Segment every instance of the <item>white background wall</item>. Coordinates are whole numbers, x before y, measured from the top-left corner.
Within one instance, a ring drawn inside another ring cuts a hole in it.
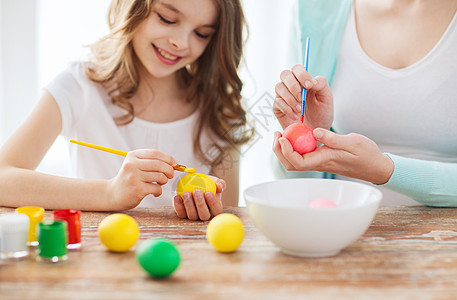
[[[0,52],[0,80],[0,137],[3,140],[13,131],[29,112],[35,101],[37,88],[37,62],[36,52],[37,48],[36,39],[36,1],[30,0],[21,1],[7,0],[0,0],[0,43],[1,47]]]
[[[30,112],[41,93],[41,89],[71,61],[84,57],[88,51],[84,46],[95,41],[107,32],[106,17],[109,0],[20,0],[0,0],[0,144],[4,143],[9,135],[17,128]],[[274,158],[271,149],[273,133],[279,126],[273,117],[271,109],[274,93],[274,87],[282,70],[289,67],[287,63],[287,40],[292,10],[292,0],[279,1],[273,0],[244,0],[243,5],[249,29],[249,36],[245,49],[245,62],[240,71],[244,83],[243,96],[249,101],[247,106],[250,119],[256,121],[256,139],[243,149],[241,157],[241,192],[249,185],[274,179],[272,164]],[[38,168],[42,171],[66,176],[68,170],[66,145],[59,138]],[[241,196],[241,203],[245,204]]]

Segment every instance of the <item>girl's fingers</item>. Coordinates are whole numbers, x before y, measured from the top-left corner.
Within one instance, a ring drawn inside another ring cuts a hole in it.
[[[216,193],[221,193],[225,190],[226,186],[226,184],[225,180],[212,176],[209,177],[215,182],[216,186]]]
[[[220,181],[216,183],[216,193],[221,193],[225,190],[226,186],[226,184],[224,180],[220,180]]]
[[[140,159],[155,159],[160,160],[172,166],[177,164],[177,161],[170,155],[161,151],[154,149],[138,149],[128,153],[127,155],[132,154],[136,157]]]
[[[221,200],[217,196],[210,192],[206,192],[205,195],[206,203],[210,210],[212,215],[215,216],[222,213],[223,211],[223,205]]]
[[[191,193],[189,192],[185,192],[183,195],[183,203],[186,211],[187,217],[191,220],[197,220],[198,218],[198,213]]]
[[[199,219],[205,221],[210,219],[211,215],[211,214],[206,203],[204,195],[202,191],[198,189],[196,189],[193,193],[193,197],[198,215]]]
[[[213,180],[213,181],[216,185],[216,193],[221,193],[225,190],[226,186],[226,184],[225,180],[219,178],[211,175],[208,176]]]
[[[184,206],[183,200],[180,195],[176,195],[173,200],[173,205],[176,213],[179,218],[186,218],[187,216],[186,210]]]
[[[138,188],[139,192],[138,193],[141,199],[142,199],[148,195],[151,194],[155,196],[156,197],[158,197],[162,195],[162,190],[161,185],[154,183],[142,183],[142,185]]]
[[[133,158],[138,168],[144,171],[156,171],[164,173],[167,177],[171,179],[174,175],[174,171],[173,166],[177,164],[176,160],[170,155],[155,149],[139,149],[129,152],[127,155],[127,160]]]
[[[163,173],[157,172],[140,172],[140,175],[141,181],[149,183],[156,183],[162,185],[166,184],[168,181],[169,180],[167,176],[166,177]]]
[[[141,171],[150,172],[160,172],[164,174],[169,178],[173,178],[174,172],[174,170],[172,166],[160,160],[154,159],[138,159],[137,161],[136,159],[137,168],[141,170]]]

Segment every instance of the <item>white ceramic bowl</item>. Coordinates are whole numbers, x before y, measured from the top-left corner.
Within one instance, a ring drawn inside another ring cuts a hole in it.
[[[342,180],[307,178],[301,179],[286,179],[263,183],[251,186],[244,191],[244,197],[251,217],[258,228],[269,240],[281,248],[284,253],[296,256],[311,257],[331,256],[336,254],[359,238],[367,229],[376,213],[383,194],[378,189],[366,184]],[[312,200],[323,198],[333,201],[339,207],[321,208],[308,208],[308,205]]]

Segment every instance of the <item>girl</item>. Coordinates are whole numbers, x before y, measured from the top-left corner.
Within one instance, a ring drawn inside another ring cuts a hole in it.
[[[178,217],[205,220],[222,212],[223,205],[237,206],[238,202],[238,168],[234,167],[227,170],[221,167],[225,157],[230,156],[236,160],[238,147],[249,140],[250,131],[245,130],[246,116],[240,102],[242,84],[236,72],[242,55],[242,30],[244,22],[241,6],[238,0],[113,0],[109,12],[110,33],[91,47],[92,56],[89,61],[73,63],[49,84],[35,109],[25,122],[6,142],[0,152],[0,204],[6,206],[35,205],[50,209],[69,208],[106,211],[131,209],[140,204],[150,206],[173,205]],[[65,178],[38,173],[34,170],[59,134],[65,137],[119,149],[130,151],[125,158],[75,145],[70,148],[74,175],[79,178]],[[212,174],[217,186],[216,196],[210,192],[203,194],[200,190],[172,198],[173,183],[169,182],[175,176],[173,168],[178,162],[189,167],[196,167],[198,172]],[[223,200],[221,193],[226,189]]]
[[[323,66],[312,70],[310,61],[310,72],[333,78],[331,91],[324,77],[318,76],[314,78],[299,65],[283,72],[276,88],[277,97],[274,106],[276,116],[283,127],[296,121],[300,114],[299,106],[301,86],[308,88],[305,115],[307,124],[314,128],[314,137],[324,145],[314,152],[301,156],[294,152],[288,141],[276,132],[273,150],[286,169],[303,171],[314,170],[335,173],[337,178],[354,178],[378,184],[384,194],[383,204],[416,205],[420,203],[433,206],[457,206],[457,136],[454,129],[457,125],[456,93],[455,88],[457,72],[457,0],[446,0],[438,2],[401,0],[391,1],[361,0],[327,1],[314,1],[300,2],[300,29],[304,38],[320,26],[314,26],[307,14],[331,18],[332,22],[319,21],[313,23],[326,25],[333,24],[340,27],[329,28],[330,41],[322,32],[311,37],[311,41],[322,41],[313,44],[315,53],[310,52],[310,60],[316,59],[322,52],[327,53],[314,66]],[[332,56],[332,44],[338,46]],[[329,131],[331,125],[336,133]]]

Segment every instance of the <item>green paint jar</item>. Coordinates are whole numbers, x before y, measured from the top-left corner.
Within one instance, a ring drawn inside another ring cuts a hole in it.
[[[68,259],[67,252],[68,252],[67,247],[68,234],[67,231],[67,223],[64,221],[45,221],[39,223],[37,229],[38,242],[37,255],[37,259],[38,261],[55,263],[64,261]]]

